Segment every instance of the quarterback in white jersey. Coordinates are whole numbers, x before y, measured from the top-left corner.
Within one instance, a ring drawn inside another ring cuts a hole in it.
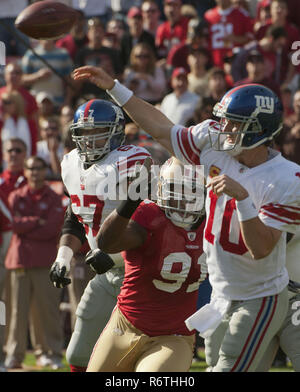
[[[72,281],[67,277],[70,268],[70,262],[72,257],[80,248],[87,238],[91,250],[89,254],[101,254],[95,238],[104,219],[120,204],[118,188],[123,184],[136,162],[142,162],[151,155],[143,148],[131,145],[122,145],[124,140],[124,116],[121,108],[110,102],[94,99],[80,106],[75,114],[73,123],[70,128],[77,148],[64,156],[62,163],[62,179],[70,198],[70,204],[67,211],[60,241],[57,257],[50,271],[50,277],[55,287],[64,287]],[[124,275],[124,263],[120,254],[108,256],[104,254],[99,265],[91,264],[92,269],[98,273],[88,284],[78,306],[76,313],[77,318],[72,336],[68,346],[66,356],[72,371],[84,371],[87,366],[89,358],[100,331],[104,328],[116,303]],[[90,259],[87,255],[86,262]]]
[[[115,101],[119,103],[136,123],[150,134],[174,155],[185,163],[205,165],[209,195],[206,202],[207,219],[204,238],[204,248],[206,253],[210,281],[213,289],[212,302],[201,309],[191,325],[197,320],[197,328],[206,339],[207,362],[210,356],[217,355],[218,360],[212,371],[255,371],[268,345],[279,329],[286,316],[288,308],[288,298],[287,293],[288,275],[285,263],[286,245],[285,247],[286,231],[295,232],[300,223],[300,167],[281,157],[280,153],[269,148],[268,144],[282,128],[282,105],[278,98],[270,89],[258,84],[243,85],[227,92],[214,110],[214,114],[220,118],[220,122],[209,121],[187,129],[179,125],[175,125],[157,109],[134,96],[132,92],[111,77],[101,68],[87,66],[75,69],[73,76],[75,80],[89,80],[106,90]]]

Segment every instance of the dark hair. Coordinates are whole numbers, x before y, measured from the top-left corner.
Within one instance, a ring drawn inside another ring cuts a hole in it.
[[[275,40],[281,37],[286,37],[287,35],[285,28],[281,27],[270,26],[267,30],[266,32],[266,36],[268,37],[272,36],[271,37]]]
[[[11,138],[6,140],[5,140],[3,144],[4,145],[8,142],[14,143],[15,142],[16,142],[22,145],[23,146],[25,151],[27,150],[27,146],[25,142],[23,142],[25,141],[19,138]]]
[[[223,69],[216,67],[214,67],[210,69],[208,73],[208,79],[210,79],[214,76],[217,75],[221,75],[225,80],[226,76],[225,71]]]
[[[43,168],[47,168],[48,166],[44,159],[38,156],[31,156],[27,158],[25,162],[25,169],[27,166],[27,164],[29,160],[38,161],[41,163],[42,163],[43,167]]]

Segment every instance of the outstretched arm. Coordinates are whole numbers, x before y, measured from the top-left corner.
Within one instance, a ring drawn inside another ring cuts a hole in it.
[[[97,236],[98,247],[107,253],[113,253],[120,252],[125,250],[134,249],[142,245],[145,241],[147,237],[147,231],[141,226],[135,222],[119,215],[115,209],[105,220],[101,226],[100,230]]]
[[[127,113],[139,126],[141,128],[148,133],[154,138],[174,156],[174,153],[171,141],[171,135],[170,131],[174,124],[159,110],[152,105],[133,95],[124,105],[123,108]],[[115,86],[115,80],[110,76],[101,68],[90,66],[84,66],[74,70],[73,75],[74,80],[88,80],[96,85],[100,88],[106,90],[112,90]]]

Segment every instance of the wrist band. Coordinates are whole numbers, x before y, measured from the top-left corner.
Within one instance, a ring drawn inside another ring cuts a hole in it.
[[[115,78],[115,83],[114,87],[110,90],[106,90],[106,91],[113,99],[118,105],[122,107],[126,104],[133,94],[133,92],[129,89],[123,85],[116,79]]]
[[[129,220],[139,205],[142,201],[142,199],[134,200],[134,201],[129,199],[121,202],[121,203],[117,208],[116,210],[118,214],[119,215]]]
[[[67,272],[70,268],[70,264],[73,256],[73,250],[69,247],[64,245],[60,247],[59,248],[57,255],[56,260],[60,265],[62,268],[62,266],[66,266]]]
[[[250,220],[258,216],[258,213],[256,208],[253,202],[250,197],[249,195],[246,199],[240,201],[236,201],[236,208],[239,222]]]

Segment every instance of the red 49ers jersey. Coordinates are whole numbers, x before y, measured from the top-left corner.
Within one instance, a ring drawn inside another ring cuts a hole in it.
[[[84,226],[89,244],[91,249],[97,248],[96,238],[101,222],[119,205],[118,196],[118,182],[120,182],[126,177],[137,161],[143,162],[146,157],[150,157],[148,151],[143,148],[131,145],[124,145],[112,151],[100,161],[85,169],[80,159],[76,149],[65,155],[61,164],[62,170],[62,178],[65,185],[70,196],[73,212]],[[108,194],[104,197],[104,191]]]
[[[188,335],[194,334],[186,328],[184,320],[196,311],[199,284],[207,275],[207,269],[202,246],[202,241],[204,222],[195,230],[187,231],[172,224],[163,211],[154,203],[150,201],[144,201],[133,214],[132,219],[147,230],[147,239],[141,247],[123,253],[125,264],[125,276],[118,300],[118,307],[132,324],[149,336],[169,335],[173,334]]]
[[[249,35],[249,41],[253,34],[253,24],[251,19],[246,11],[240,8],[229,8],[223,11],[218,7],[216,7],[207,11],[204,16],[209,25],[209,44],[211,51],[214,65],[223,68],[223,59],[228,51],[234,47],[232,43],[225,44],[223,40],[227,35],[233,35],[242,36]],[[241,45],[235,44],[234,46],[239,46]]]

